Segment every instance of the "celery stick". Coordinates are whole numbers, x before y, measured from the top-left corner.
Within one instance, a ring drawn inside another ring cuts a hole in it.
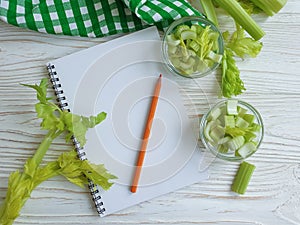
[[[274,12],[267,6],[266,5],[263,1],[259,0],[251,0],[254,4],[262,10],[269,16],[273,16],[274,14]]]
[[[216,3],[228,13],[232,16],[234,20],[244,28],[255,40],[259,40],[263,37],[265,33],[264,32],[261,28],[251,17],[241,6],[236,0],[215,0]]]
[[[254,171],[256,167],[253,165],[245,161],[241,163],[234,180],[232,185],[231,190],[239,194],[243,194],[245,193],[251,178]]]
[[[201,0],[200,2],[205,14],[209,20],[211,20],[218,28],[219,24],[218,26],[218,21],[216,13],[214,6],[212,2],[212,0]]]
[[[254,4],[263,10],[266,14],[270,16],[274,15],[274,14],[279,12],[287,2],[287,0],[251,0]]]

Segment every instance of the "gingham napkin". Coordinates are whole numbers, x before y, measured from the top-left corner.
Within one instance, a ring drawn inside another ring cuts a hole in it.
[[[154,24],[161,28],[168,26],[174,20],[186,16],[201,15],[198,11],[191,6],[186,0],[0,0],[0,19],[8,23],[21,27],[28,28],[32,30],[53,34],[60,34],[76,36],[97,37],[101,37],[114,34],[139,30],[148,26]]]

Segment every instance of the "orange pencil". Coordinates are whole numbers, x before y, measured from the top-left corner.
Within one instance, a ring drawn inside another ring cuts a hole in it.
[[[147,120],[143,138],[136,166],[134,177],[131,188],[131,192],[134,193],[136,192],[141,172],[144,159],[148,142],[151,130],[153,120],[155,113],[158,100],[161,87],[161,81],[162,75],[160,74],[159,78],[156,84],[153,97],[152,100],[150,109]]]

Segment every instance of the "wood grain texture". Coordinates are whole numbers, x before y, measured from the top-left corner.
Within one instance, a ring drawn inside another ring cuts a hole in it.
[[[258,166],[245,196],[239,196],[230,192],[230,186],[239,164],[213,160],[209,165],[210,179],[130,208],[104,218],[99,218],[94,209],[88,189],[81,189],[58,177],[43,183],[35,190],[23,209],[15,224],[150,224],[218,224],[222,225],[277,224],[300,224],[300,84],[300,47],[299,43],[300,23],[300,1],[290,0],[281,12],[273,17],[267,18],[260,15],[254,17],[268,34],[263,38],[264,48],[257,58],[238,62],[242,78],[248,90],[239,97],[256,106],[262,115],[265,125],[265,134],[264,141],[259,151],[248,160]],[[93,39],[42,34],[19,28],[0,22],[0,203],[4,199],[9,173],[17,169],[21,169],[26,159],[32,155],[43,137],[44,131],[41,131],[34,111],[35,95],[33,91],[19,85],[19,83],[36,83],[47,74],[44,66],[46,62],[95,45],[113,38]],[[201,79],[196,85],[186,85],[190,96],[198,114],[203,114],[209,107],[210,100],[202,94],[217,96],[219,73]],[[62,151],[72,148],[61,138],[54,143],[45,157],[45,161],[54,160]],[[229,17],[221,16],[221,28],[232,30],[232,25]],[[207,162],[212,158],[206,154]]]

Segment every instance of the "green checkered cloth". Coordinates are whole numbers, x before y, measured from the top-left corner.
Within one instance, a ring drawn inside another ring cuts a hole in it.
[[[52,34],[60,34],[76,36],[93,37],[101,37],[114,34],[134,31],[139,30],[154,24],[160,28],[168,26],[172,21],[185,16],[201,15],[198,11],[191,6],[186,0],[0,0],[0,19],[10,24],[31,29],[37,31]]]

